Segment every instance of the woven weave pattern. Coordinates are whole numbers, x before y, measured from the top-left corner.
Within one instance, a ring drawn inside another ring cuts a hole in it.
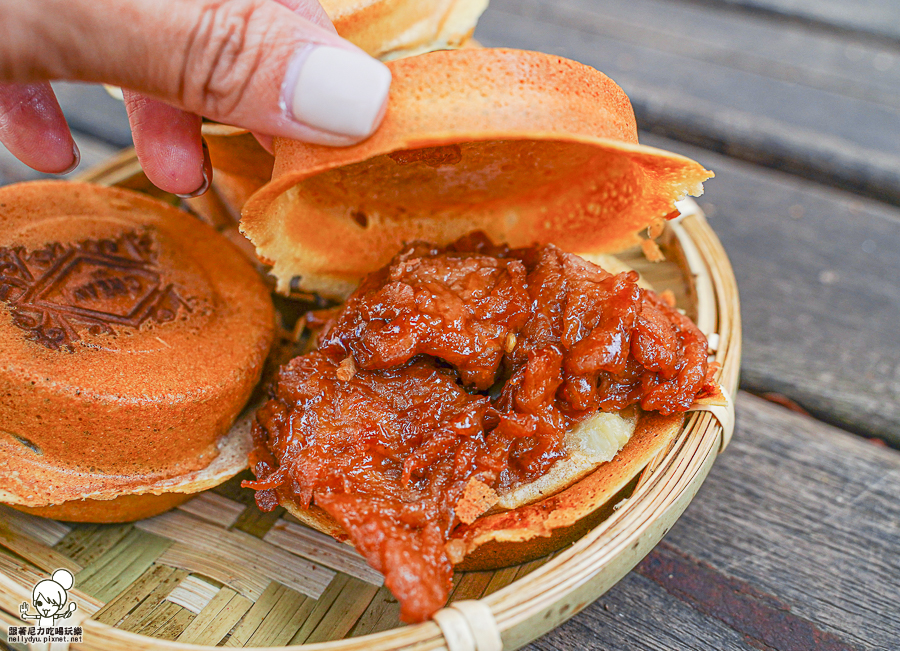
[[[197,497],[171,512],[132,524],[112,525],[66,524],[28,515],[0,505],[0,571],[8,575],[42,578],[61,566],[73,572],[76,581],[73,596],[86,595],[95,608],[90,619],[146,636],[212,646],[251,647],[308,643],[356,636],[399,627],[399,606],[378,575],[352,548],[300,524],[281,508],[267,514],[256,509],[252,491],[239,488],[244,475]],[[544,563],[539,561],[494,572],[471,572],[456,574],[451,600],[476,599],[496,591]]]

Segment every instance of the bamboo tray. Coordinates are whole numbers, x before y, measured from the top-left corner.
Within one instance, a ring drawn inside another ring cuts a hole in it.
[[[491,572],[456,572],[450,601],[460,605],[442,610],[436,621],[404,627],[398,621],[399,606],[376,573],[349,547],[301,525],[281,508],[264,514],[255,507],[252,491],[239,488],[242,475],[158,517],[125,525],[82,525],[45,520],[0,506],[0,641],[7,642],[6,627],[24,625],[18,618],[20,603],[30,600],[33,585],[60,567],[74,573],[74,588],[68,593],[79,609],[63,624],[83,627],[83,643],[76,648],[107,651],[172,650],[195,651],[216,646],[281,648],[295,644],[311,650],[374,651],[405,648],[488,651],[519,648],[565,621],[614,585],[656,545],[691,501],[732,432],[733,411],[721,407],[716,413],[689,413],[681,434],[604,511],[609,515],[575,543],[551,556]],[[678,302],[710,338],[722,386],[731,394],[736,390],[741,346],[740,317],[736,283],[727,256],[696,203],[690,200],[679,205],[683,216],[668,225],[661,242],[667,261],[649,264],[637,249],[620,256],[645,276],[657,289],[672,289]],[[82,175],[80,179],[158,194],[143,175],[131,150]],[[224,232],[235,228],[224,211],[215,226]],[[215,204],[215,192],[206,200]]]

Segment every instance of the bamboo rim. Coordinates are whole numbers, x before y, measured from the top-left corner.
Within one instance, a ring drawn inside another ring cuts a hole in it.
[[[654,459],[643,472],[633,493],[619,504],[612,515],[571,546],[539,568],[480,600],[495,622],[505,649],[518,648],[566,620],[617,582],[652,549],[687,506],[710,469],[724,441],[723,427],[708,413],[693,413],[687,418],[683,430],[673,444]],[[732,394],[736,391],[741,350],[740,317],[736,282],[728,258],[697,204],[690,199],[680,204],[682,215],[667,230],[668,245],[680,252],[682,269],[695,302],[697,323],[705,333],[719,335],[714,360],[721,364],[718,380]],[[211,647],[148,637],[90,619],[104,604],[74,589],[70,594],[79,605],[85,642],[80,648],[194,651]],[[448,646],[442,629],[434,621],[346,639],[302,645],[303,649],[361,651],[408,648],[440,649]],[[16,571],[0,562],[0,620],[5,625],[17,625],[18,604],[30,597],[30,587],[39,576],[33,571]],[[134,188],[135,162],[133,152],[124,152],[99,169],[81,177]],[[269,650],[301,647],[267,646],[257,648]],[[0,522],[0,543],[4,543],[4,528]]]

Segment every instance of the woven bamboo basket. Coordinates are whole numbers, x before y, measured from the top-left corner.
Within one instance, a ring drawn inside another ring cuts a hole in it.
[[[156,518],[125,525],[91,525],[63,523],[30,516],[0,505],[0,641],[7,642],[6,627],[27,625],[18,619],[20,604],[31,599],[32,587],[59,567],[74,574],[74,587],[68,595],[79,607],[64,625],[83,627],[82,649],[104,651],[176,650],[191,651],[219,646],[280,648],[299,644],[311,650],[382,651],[405,648],[490,651],[519,648],[565,621],[614,585],[656,545],[690,503],[731,434],[734,414],[730,407],[690,413],[678,438],[618,495],[607,517],[576,542],[551,556],[497,571],[457,572],[448,606],[431,622],[408,626],[398,623],[399,606],[376,573],[350,548],[300,524],[280,508],[265,514],[255,507],[252,491],[239,488],[242,475]],[[670,222],[660,242],[667,261],[650,264],[637,249],[620,256],[658,288],[673,291],[679,304],[710,338],[714,359],[721,364],[718,381],[731,394],[737,389],[741,339],[737,286],[727,256],[696,203],[689,200],[680,205],[682,217]],[[154,193],[131,152],[125,152],[78,179]],[[222,232],[234,231],[235,225],[223,211],[214,225]]]

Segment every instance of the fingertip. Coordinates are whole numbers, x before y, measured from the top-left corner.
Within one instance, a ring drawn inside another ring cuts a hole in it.
[[[326,16],[305,15],[305,8],[316,4],[301,0],[277,0],[263,5],[252,18],[274,26],[272,36],[263,40],[249,39],[244,42],[245,52],[255,62],[250,75],[235,91],[233,101],[225,102],[218,96],[213,103],[203,96],[195,102],[197,93],[186,93],[185,106],[214,120],[246,128],[255,133],[336,147],[355,145],[371,136],[380,124],[386,110],[391,82],[391,73],[388,67],[334,32]],[[260,138],[261,145],[268,150],[272,147],[266,138]],[[219,111],[223,105],[229,106],[226,112]]]
[[[64,174],[73,170],[80,161],[80,155],[54,93],[48,82],[32,84],[0,84],[0,140],[14,156],[37,171],[52,174]]]
[[[195,191],[185,194],[176,193],[177,196],[184,199],[194,198],[206,193],[210,186],[213,172],[209,150],[205,139],[201,138],[203,158],[201,173],[203,180],[201,184]]]
[[[162,190],[181,196],[197,196],[208,188],[211,178],[211,171],[201,138],[201,117],[129,91],[125,91],[126,105],[132,129],[136,153],[148,179]]]
[[[34,155],[21,158],[27,164],[36,170],[44,173],[58,175],[67,175],[74,171],[80,163],[81,159],[80,151],[67,129],[66,133],[53,137],[48,134],[43,137],[37,136],[33,142],[34,147],[40,152]]]
[[[137,148],[137,136],[135,139],[136,153],[146,176],[156,187],[167,192],[181,196],[191,196],[195,194],[201,194],[207,184],[204,174],[202,151],[197,151],[191,144],[183,142],[157,140],[145,143],[143,147]]]

